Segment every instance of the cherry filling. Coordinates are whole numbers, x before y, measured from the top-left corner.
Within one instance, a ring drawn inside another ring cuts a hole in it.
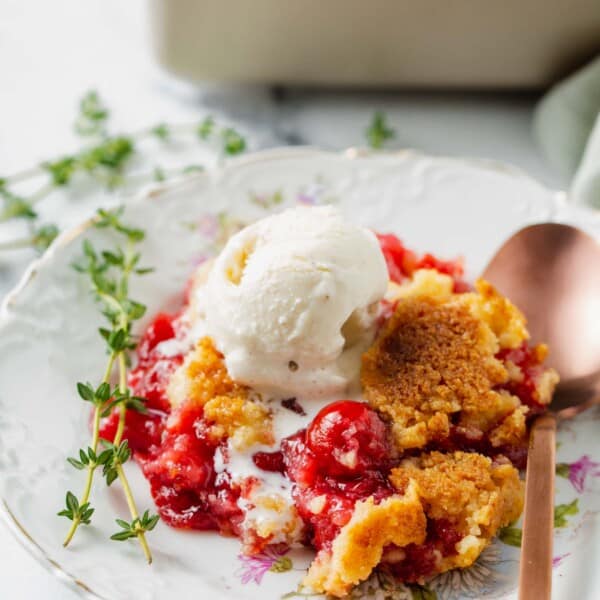
[[[341,529],[351,518],[356,502],[372,496],[377,503],[397,492],[389,483],[388,476],[393,460],[387,425],[365,404],[346,400],[333,403],[322,410],[315,418],[306,431],[301,431],[283,441],[282,450],[286,475],[297,484],[293,493],[299,514],[308,526],[311,544],[318,550],[329,548]],[[384,560],[385,567],[406,581],[415,581],[437,572],[440,558],[456,554],[456,544],[462,537],[449,520],[428,520],[426,541],[420,545],[412,544],[402,549],[390,547],[386,549]],[[348,453],[354,458],[348,460]]]
[[[399,283],[410,277],[416,268],[417,262],[417,258],[416,254],[404,246],[397,236],[393,234],[376,234],[383,254],[386,261],[389,276],[392,281]]]
[[[184,360],[181,354],[165,356],[157,347],[162,342],[176,339],[186,334],[178,325],[178,315],[168,315],[160,313],[144,333],[137,349],[137,367],[130,372],[129,385],[134,395],[146,398],[147,414],[127,410],[124,435],[150,484],[152,495],[162,518],[172,526],[205,530],[209,529],[239,535],[242,513],[237,504],[240,493],[239,488],[231,484],[226,473],[214,473],[214,456],[217,446],[205,436],[202,407],[187,404],[172,411],[166,395],[166,389],[171,375]],[[110,441],[114,440],[119,418],[118,412],[114,412],[101,423],[101,437]]]
[[[390,279],[396,283],[401,283],[412,276],[415,271],[421,269],[431,269],[450,276],[454,279],[454,291],[458,293],[469,291],[471,287],[464,279],[464,268],[461,260],[444,261],[428,253],[420,257],[414,252],[406,248],[395,234],[376,234],[386,262]]]
[[[156,348],[161,342],[172,339],[176,336],[174,324],[176,317],[159,312],[142,337],[137,348],[138,365],[130,372],[128,380],[129,386],[135,395],[144,398],[148,414],[143,414],[131,410],[127,411],[124,435],[132,449],[137,453],[145,454],[154,452],[160,446],[162,434],[170,407],[166,394],[166,389],[170,376],[183,361],[183,355],[164,356]],[[100,434],[102,438],[113,441],[119,420],[119,413],[115,410],[111,415],[102,421]]]
[[[252,457],[254,464],[260,469],[267,472],[276,472],[284,475],[285,469],[283,455],[281,451],[271,452],[265,452],[261,451],[254,454]]]
[[[239,487],[232,485],[226,472],[216,473],[214,466],[214,457],[217,445],[208,438],[203,428],[202,407],[187,404],[172,412],[168,419],[160,448],[152,458],[139,460],[145,476],[149,480],[153,497],[161,515],[169,524],[179,528],[206,529],[215,529],[227,534],[239,535],[242,514],[237,504],[240,493]]]
[[[387,427],[377,414],[364,403],[346,400],[342,400],[328,405],[319,412],[307,430],[306,437],[307,446],[315,454],[324,473],[333,476],[348,477],[359,475],[370,469],[377,469],[389,459],[390,445],[387,435]]]
[[[440,559],[448,556],[457,555],[456,544],[462,539],[462,535],[454,528],[450,521],[443,519],[427,519],[427,537],[423,544],[410,544],[400,549],[392,546],[385,549],[382,561],[386,569],[402,581],[409,582],[421,581],[425,578],[438,572]]]
[[[388,440],[387,427],[375,412],[363,403],[343,399],[327,406],[319,412],[309,427],[282,441],[281,448],[286,474],[296,484],[293,495],[299,514],[309,527],[312,545],[317,549],[328,548],[341,529],[350,519],[356,502],[373,496],[376,503],[395,492],[387,478],[391,462],[391,446]]]
[[[540,414],[546,410],[546,406],[539,401],[539,396],[537,390],[537,384],[544,371],[541,355],[537,352],[535,347],[530,347],[525,341],[518,349],[505,349],[499,352],[497,358],[504,362],[511,362],[519,368],[523,376],[522,380],[517,382],[510,382],[502,386],[502,388],[517,396],[523,404],[529,407],[528,417],[533,417]]]

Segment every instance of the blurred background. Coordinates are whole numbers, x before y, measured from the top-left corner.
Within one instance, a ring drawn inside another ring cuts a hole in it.
[[[486,3],[461,0],[450,3],[427,0],[409,2],[341,0],[303,2],[208,0],[0,0],[0,197],[0,295],[14,285],[26,264],[49,244],[58,232],[82,219],[100,205],[115,204],[144,185],[213,166],[250,151],[277,146],[308,144],[338,151],[353,145],[392,150],[409,147],[431,154],[484,158],[511,163],[553,188],[570,190],[574,201],[600,206],[600,127],[595,127],[600,105],[600,62],[594,59],[600,49],[600,12],[596,1],[529,0]],[[29,557],[4,529],[0,527],[0,598],[70,599],[76,597]]]

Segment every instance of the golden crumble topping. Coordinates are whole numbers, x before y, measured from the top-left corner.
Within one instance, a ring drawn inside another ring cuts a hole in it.
[[[216,349],[210,338],[204,337],[197,342],[196,346],[186,357],[184,362],[171,377],[167,391],[170,402],[175,406],[191,401],[203,406],[210,400],[217,396],[244,397],[248,396],[248,388],[232,381],[228,373],[221,354]]]
[[[427,517],[433,519],[446,519],[464,536],[457,545],[458,554],[444,557],[438,572],[457,567],[466,567],[473,563],[498,530],[518,518],[522,511],[524,490],[517,470],[510,464],[493,464],[489,458],[479,454],[459,452],[448,454],[437,452],[426,453],[414,458],[406,459],[390,473],[390,481],[400,492],[415,484]]]
[[[423,509],[414,485],[408,485],[403,495],[394,495],[376,504],[372,497],[356,503],[351,519],[341,530],[333,542],[331,551],[322,550],[311,565],[303,583],[317,591],[340,597],[345,595],[352,586],[367,578],[373,569],[380,561],[385,547],[391,544],[402,547],[412,543],[421,544],[426,538],[426,521]]]
[[[489,433],[489,438],[493,447],[513,446],[517,446],[523,442],[523,434],[526,430],[526,414],[529,410],[524,406],[520,406],[506,417],[494,428]]]
[[[428,517],[436,519],[444,518],[452,521],[463,535],[483,535],[487,537],[493,536],[498,528],[516,519],[521,514],[523,490],[517,471],[510,463],[494,464],[491,459],[480,454],[460,451],[447,454],[435,451],[403,460],[390,474],[390,480],[396,489],[403,491],[414,481]]]
[[[523,504],[523,485],[515,468],[509,464],[493,464],[489,458],[479,454],[459,452],[449,454],[430,452],[415,458],[406,459],[390,473],[390,480],[399,493],[376,504],[372,497],[356,503],[351,519],[334,539],[331,550],[322,550],[311,565],[303,583],[316,591],[340,597],[345,595],[352,587],[365,579],[380,562],[399,563],[406,557],[402,549],[410,544],[423,544],[427,535],[427,519],[444,519],[462,536],[456,545],[456,553],[438,557],[436,573],[459,567],[463,568],[472,564],[499,529],[519,517]]]
[[[222,356],[207,336],[199,340],[194,350],[189,353],[184,362],[173,375],[168,386],[168,395],[172,404],[179,405],[185,402],[191,402],[204,406],[204,416],[210,424],[209,433],[214,439],[221,439],[227,435],[236,449],[241,450],[256,444],[265,444],[269,445],[274,443],[271,419],[268,409],[251,398],[247,387],[234,382],[229,376]]]
[[[476,292],[458,295],[457,299],[467,305],[475,317],[480,319],[489,326],[496,337],[500,349],[507,348],[516,348],[529,338],[524,315],[510,300],[498,293],[496,289],[487,281],[480,279],[475,284]]]
[[[246,515],[244,521],[244,533],[248,539],[244,541],[243,551],[251,555],[263,549],[268,545],[274,543],[285,543],[290,545],[296,543],[300,537],[304,525],[294,505],[290,505],[289,500],[281,495],[272,492],[268,494],[256,494],[251,501],[253,506]]]
[[[392,302],[402,298],[407,298],[415,296],[426,296],[442,300],[449,298],[453,294],[454,280],[448,275],[443,274],[431,269],[421,269],[414,272],[412,276],[401,284],[398,284],[392,281],[388,282],[388,289],[386,293],[386,299]]]
[[[227,436],[235,448],[241,450],[256,444],[272,445],[274,441],[269,412],[266,407],[247,398],[241,397],[218,396],[213,398],[204,405],[204,414],[207,421],[214,423],[211,427],[210,434],[214,437],[220,439]]]
[[[527,337],[524,319],[521,313],[486,282],[478,281],[475,293],[449,294],[444,275],[429,274],[413,281],[400,293],[396,310],[384,327],[378,339],[363,357],[362,382],[365,394],[371,405],[389,418],[397,445],[402,449],[423,447],[432,442],[442,442],[448,437],[452,423],[475,435],[500,427],[501,431],[492,440],[506,439],[509,434],[514,439],[523,439],[526,433],[523,419],[515,417],[506,420],[520,405],[518,398],[505,391],[494,389],[509,380],[507,368],[495,356],[500,349],[518,347]]]

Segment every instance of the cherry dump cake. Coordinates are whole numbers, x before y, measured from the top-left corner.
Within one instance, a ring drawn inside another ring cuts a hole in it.
[[[558,378],[554,371],[543,366],[546,347],[529,345],[524,315],[485,281],[466,284],[461,263],[411,252],[393,235],[377,235],[346,222],[331,208],[296,208],[260,221],[234,235],[214,262],[202,265],[194,276],[185,305],[177,314],[156,316],[137,345],[137,364],[128,381],[134,393],[147,399],[148,413],[127,412],[125,435],[145,475],[162,518],[173,527],[215,531],[239,537],[245,554],[257,554],[270,545],[311,546],[317,553],[303,581],[307,589],[342,597],[378,568],[405,582],[420,582],[449,569],[471,565],[501,527],[515,520],[522,511],[523,489],[518,470],[526,464],[529,419],[547,406]],[[111,440],[118,418],[111,414],[102,423],[102,436]]]

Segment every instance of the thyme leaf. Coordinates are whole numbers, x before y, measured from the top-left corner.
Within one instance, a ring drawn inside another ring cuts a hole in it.
[[[387,141],[393,139],[396,135],[395,130],[388,125],[385,113],[378,111],[375,112],[369,125],[366,131],[366,138],[369,146],[374,149],[381,149]]]

